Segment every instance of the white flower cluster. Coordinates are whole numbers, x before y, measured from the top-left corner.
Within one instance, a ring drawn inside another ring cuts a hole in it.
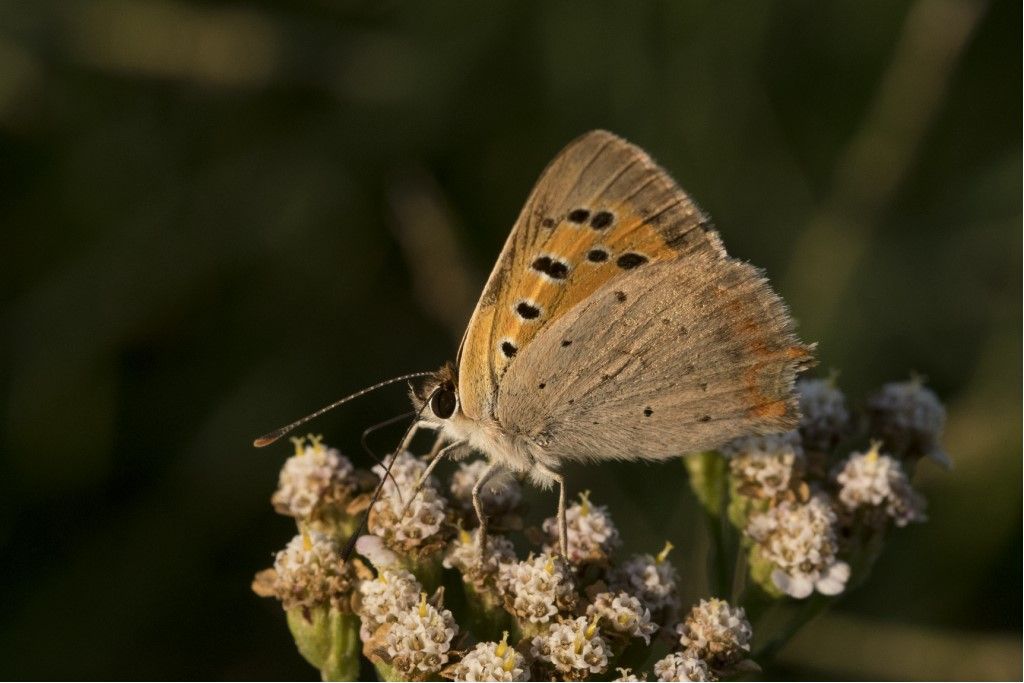
[[[614,593],[610,592],[602,592],[595,596],[592,604],[587,607],[587,617],[592,620],[596,619],[600,625],[613,632],[632,637],[642,638],[646,644],[650,644],[652,634],[657,630],[658,626],[651,622],[650,611],[639,599],[625,592]]]
[[[672,653],[655,663],[653,668],[658,681],[707,681],[714,680],[707,664],[701,659],[682,653]]]
[[[406,508],[418,482],[426,468],[425,464],[408,452],[403,452],[396,457],[390,469],[390,475],[385,482],[381,497],[369,519],[369,530],[384,539],[390,547],[409,550],[419,547],[438,534],[446,518],[447,506],[446,500],[439,494],[434,477],[428,479],[419,493]],[[380,478],[385,476],[385,469],[379,464],[372,469]]]
[[[595,622],[589,621],[584,617],[562,621],[551,626],[546,633],[532,638],[531,653],[535,659],[550,663],[556,671],[579,678],[603,672],[607,668],[611,650],[599,631]]]
[[[294,438],[295,454],[287,459],[280,472],[278,486],[271,499],[272,504],[277,512],[299,519],[309,518],[321,501],[342,489],[349,489],[352,485],[351,478],[353,467],[350,461],[337,450],[323,446],[321,437],[310,435],[308,445],[305,438]]]
[[[402,614],[386,633],[386,648],[393,667],[407,677],[421,678],[431,674],[437,674],[448,660],[452,641],[458,632],[458,627],[450,611],[445,609],[439,610],[426,601],[426,593],[421,593],[418,606]]]
[[[803,468],[803,451],[798,433],[794,431],[782,434],[737,439],[721,450],[729,459],[730,472],[737,482],[739,491],[749,497],[761,499],[774,499],[789,491],[798,479]]]
[[[612,550],[621,544],[620,536],[605,506],[591,504],[589,500],[589,492],[583,492],[580,497],[580,502],[572,504],[566,511],[567,529],[567,549],[569,561],[574,564],[607,560]],[[544,547],[546,552],[558,552],[558,517],[550,517],[544,521],[542,527],[551,542]]]
[[[924,512],[925,502],[922,496],[914,490],[900,462],[891,456],[879,453],[879,445],[876,441],[865,453],[854,453],[841,465],[835,478],[840,487],[838,498],[840,504],[849,511],[867,507],[882,510],[899,528],[913,522],[921,522],[927,520]]]
[[[274,561],[275,581],[275,591],[287,610],[296,606],[310,607],[331,604],[340,608],[342,601],[347,600],[352,586],[352,578],[340,558],[338,546],[331,538],[319,532],[310,530],[296,536],[289,542],[285,549],[277,553]]]
[[[452,674],[455,681],[530,681],[530,671],[524,656],[507,644],[508,632],[505,630],[501,643],[487,642],[477,644],[473,650],[466,654],[460,662],[453,667]]]
[[[508,472],[499,472],[490,478],[481,490],[481,500],[485,511],[490,515],[499,515],[509,512],[518,506],[522,497],[521,485]],[[468,463],[461,463],[452,477],[450,488],[452,498],[466,511],[472,510],[472,490],[488,465],[487,460],[475,460]]]
[[[724,600],[713,598],[709,600],[702,599],[699,604],[693,607],[687,617],[676,629],[680,637],[679,641],[685,654],[706,661],[712,668],[721,668],[745,659],[749,653],[753,632],[743,607],[733,607]]]
[[[773,564],[772,581],[777,588],[794,598],[805,598],[815,590],[825,595],[836,595],[844,590],[850,571],[849,565],[837,559],[836,517],[826,497],[818,495],[804,503],[782,502],[766,511],[752,516],[745,532],[756,544],[762,558]]]
[[[665,548],[656,557],[649,554],[636,554],[613,570],[610,583],[616,588],[637,596],[653,613],[665,607],[676,607],[678,603],[677,589],[678,574],[672,563],[667,560],[668,553],[673,547],[667,542]]]
[[[421,586],[414,576],[408,571],[396,567],[382,568],[375,579],[362,582],[359,588],[361,598],[358,613],[362,619],[361,636],[364,641],[369,640],[378,627],[387,623],[395,623],[405,614],[416,607]]]
[[[550,623],[559,610],[569,610],[575,605],[576,595],[572,570],[561,557],[548,554],[542,554],[525,561],[503,565],[499,569],[498,585],[506,599],[506,604],[517,617],[536,624]]]
[[[646,681],[646,674],[644,674],[640,677],[633,673],[631,668],[618,668],[619,677],[612,679],[612,683],[639,683],[642,681]]]
[[[798,380],[796,388],[799,396],[799,403],[802,417],[799,429],[804,445],[808,450],[826,453],[832,450],[848,429],[850,418],[843,392],[835,386],[834,379],[817,379],[806,378]]]
[[[926,455],[947,467],[952,466],[949,456],[942,451],[939,442],[945,421],[945,410],[935,394],[924,386],[920,379],[885,384],[881,390],[868,399],[868,412],[871,423],[871,434],[882,440],[887,450],[900,457]]]

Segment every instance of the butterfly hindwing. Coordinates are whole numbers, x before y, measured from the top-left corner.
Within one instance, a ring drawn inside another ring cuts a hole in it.
[[[654,263],[700,253],[721,259],[725,253],[707,218],[675,183],[644,151],[610,133],[595,130],[570,143],[546,168],[531,193],[497,261],[467,329],[458,359],[460,397],[464,413],[473,420],[493,416],[498,388],[512,361],[527,349],[537,335],[608,282]]]
[[[784,431],[795,426],[799,416],[792,389],[796,373],[811,359],[810,348],[797,342],[787,309],[756,268],[735,260],[706,254],[648,264],[602,286],[587,300],[543,330],[514,361],[499,388],[495,417],[504,429],[538,445],[541,452],[555,459],[662,458],[714,447],[739,435]]]

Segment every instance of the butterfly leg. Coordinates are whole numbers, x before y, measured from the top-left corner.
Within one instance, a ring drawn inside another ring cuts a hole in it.
[[[483,472],[473,487],[472,492],[472,503],[477,516],[479,524],[478,541],[478,549],[481,559],[486,551],[487,520],[480,495],[484,485],[498,467],[497,463],[491,462]]]
[[[399,452],[409,450],[411,443],[417,434],[419,429],[429,429],[438,430],[438,425],[424,420],[420,420],[415,423],[408,431],[407,435],[403,440],[398,450]]]
[[[441,448],[434,453],[430,462],[418,481],[409,499],[404,508],[400,519],[404,519],[412,504],[423,487],[428,480],[438,463],[443,459],[445,455],[450,455],[467,447],[468,442],[464,440],[454,442],[446,447]]]
[[[535,467],[541,472],[556,482],[559,487],[559,493],[557,515],[559,535],[559,546],[561,555],[568,560],[567,545],[566,493],[564,476],[536,461]]]

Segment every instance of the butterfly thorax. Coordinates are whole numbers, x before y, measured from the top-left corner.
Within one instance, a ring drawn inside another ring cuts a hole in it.
[[[532,441],[505,428],[494,417],[484,416],[478,419],[471,418],[464,413],[458,397],[458,373],[453,363],[447,363],[418,386],[411,386],[410,398],[422,421],[435,425],[449,443],[464,442],[473,450],[483,454],[513,472],[529,474],[536,483],[545,486],[551,483],[549,479],[538,474],[534,466],[538,460],[548,460]],[[558,464],[556,460],[544,463],[555,469]]]

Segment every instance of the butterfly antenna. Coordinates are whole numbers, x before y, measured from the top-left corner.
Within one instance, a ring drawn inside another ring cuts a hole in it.
[[[341,554],[341,559],[343,563],[347,562],[355,548],[357,540],[365,531],[369,516],[382,491],[386,481],[390,477],[394,480],[391,474],[391,468],[400,451],[399,450],[429,405],[434,395],[441,387],[434,389],[416,413],[414,418],[403,435],[398,447],[391,455],[384,467],[385,473],[375,489],[368,506],[364,513],[358,526],[347,542]],[[396,482],[396,492],[398,487]]]
[[[371,386],[358,391],[318,410],[285,426],[268,433],[254,440],[253,445],[258,449],[272,444],[298,427],[349,401],[367,394],[386,386],[411,379],[428,376],[434,373],[428,371],[407,374],[379,382]]]
[[[384,468],[383,462],[374,452],[370,447],[367,441],[369,435],[381,429],[406,419],[415,415],[415,411],[409,411],[400,415],[388,419],[368,427],[363,431],[360,440],[362,446],[364,450],[376,464]],[[391,477],[393,483],[398,491],[398,485],[391,474],[389,469],[385,468],[385,472],[386,476]]]

